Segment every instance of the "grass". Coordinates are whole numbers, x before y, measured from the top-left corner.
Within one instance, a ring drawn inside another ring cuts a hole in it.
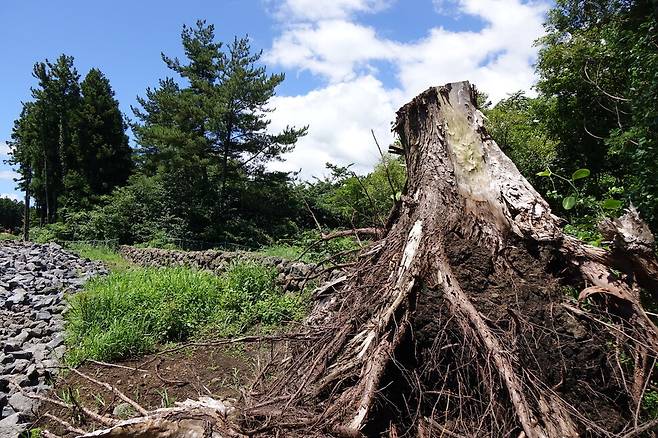
[[[133,265],[119,254],[117,250],[109,246],[99,246],[87,244],[72,244],[68,248],[79,255],[79,256],[93,260],[102,261],[108,268],[111,272],[121,272],[130,269]]]
[[[20,238],[20,236],[8,233],[2,232],[0,232],[0,240],[19,240]]]
[[[159,345],[202,337],[224,337],[238,335],[258,328],[265,331],[275,328],[287,321],[302,319],[306,311],[308,300],[306,294],[288,295],[275,286],[276,270],[253,262],[243,262],[232,265],[221,278],[208,272],[179,267],[135,269],[115,272],[106,277],[92,279],[81,293],[69,297],[70,309],[66,316],[67,363],[77,365],[87,358],[109,361],[142,355],[156,350]]]
[[[320,243],[318,233],[311,233],[291,243],[285,242],[280,242],[260,249],[257,253],[266,256],[277,257],[290,260],[298,260],[308,263],[316,263],[330,256],[346,251],[359,248],[358,242],[352,236],[346,236],[329,240]],[[337,263],[345,260],[345,258],[340,258],[336,260]],[[369,243],[365,240],[364,245]]]
[[[301,245],[297,245],[285,244],[281,243],[279,244],[275,244],[265,247],[258,251],[258,254],[271,257],[276,257],[289,260],[296,260],[301,255],[305,248]],[[302,257],[302,261],[310,261],[306,256]]]

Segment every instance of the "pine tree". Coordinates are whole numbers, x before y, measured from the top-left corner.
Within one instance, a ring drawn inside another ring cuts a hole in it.
[[[39,80],[38,88],[32,89],[32,95],[35,100],[35,112],[38,123],[36,127],[38,139],[35,144],[33,159],[34,174],[33,191],[43,222],[49,223],[55,220],[61,196],[65,193],[65,177],[69,171],[75,172],[79,165],[80,154],[73,141],[74,132],[81,100],[79,82],[79,75],[73,64],[73,56],[62,55],[53,63],[48,61],[35,63],[33,76]]]
[[[126,127],[116,99],[108,79],[97,69],[91,69],[81,84],[82,100],[79,116],[79,123],[77,127],[77,144],[80,151],[80,159],[79,168],[83,170],[83,175],[93,195],[102,195],[110,193],[114,187],[125,184],[132,170],[131,149],[125,131]]]
[[[278,159],[284,153],[291,150],[299,137],[305,134],[307,128],[297,129],[289,127],[279,134],[271,134],[267,129],[270,123],[267,114],[273,110],[267,104],[275,94],[275,89],[284,79],[284,74],[268,74],[265,67],[259,64],[261,53],[252,53],[248,38],[237,38],[227,47],[215,40],[214,27],[200,20],[195,27],[184,26],[181,37],[187,62],[162,55],[164,63],[182,79],[183,86],[170,78],[161,81],[155,90],[147,89],[146,98],[138,98],[141,108],[132,108],[139,122],[133,126],[144,162],[144,169],[153,172],[157,169],[168,174],[183,173],[187,179],[186,188],[201,186],[202,190],[178,200],[180,205],[188,204],[187,210],[198,210],[200,205],[207,205],[212,211],[198,214],[220,227],[229,220],[239,220],[241,207],[239,198],[240,189],[253,175],[262,174],[266,162]]]
[[[36,62],[32,73],[39,83],[32,90],[33,101],[25,103],[21,115],[15,122],[12,137],[13,150],[9,162],[18,169],[20,175],[19,186],[26,194],[26,219],[29,212],[29,199],[34,197],[41,224],[51,223],[64,214],[73,213],[90,207],[98,196],[110,193],[113,188],[126,182],[133,168],[131,152],[125,132],[126,127],[109,81],[98,69],[92,69],[81,84],[79,75],[73,64],[74,58],[63,54],[55,61]]]

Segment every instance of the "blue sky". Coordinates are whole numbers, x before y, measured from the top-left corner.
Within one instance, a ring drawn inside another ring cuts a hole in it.
[[[539,0],[265,0],[123,0],[103,1],[75,0],[1,0],[0,5],[0,111],[0,160],[5,159],[13,121],[19,114],[22,101],[30,100],[30,87],[35,84],[31,74],[33,63],[65,53],[74,56],[77,69],[83,76],[91,67],[98,67],[108,76],[124,113],[131,117],[130,106],[135,104],[135,98],[168,74],[159,54],[180,55],[180,27],[202,18],[215,25],[218,39],[228,41],[236,35],[249,34],[254,48],[264,50],[264,61],[271,71],[283,71],[288,76],[272,103],[277,109],[272,118],[273,131],[289,124],[310,125],[310,133],[284,161],[273,165],[277,170],[300,170],[303,178],[323,175],[325,162],[353,164],[357,171],[366,172],[378,158],[369,131],[373,128],[383,144],[391,141],[390,124],[398,107],[427,87],[468,78],[497,100],[518,89],[530,90],[535,79],[532,65],[537,54],[532,42],[542,34],[542,23],[549,3]],[[0,195],[16,197],[12,170],[0,163]]]

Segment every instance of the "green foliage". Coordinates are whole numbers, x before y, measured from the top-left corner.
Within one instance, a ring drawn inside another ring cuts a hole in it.
[[[658,418],[658,391],[654,390],[648,390],[642,399],[642,407],[645,412],[649,418]]]
[[[31,231],[31,240],[37,243],[45,243],[64,240],[71,240],[71,236],[69,227],[66,224],[59,222],[54,223],[38,227],[33,227]]]
[[[19,188],[34,197],[41,223],[50,223],[64,215],[88,208],[94,201],[96,196],[108,193],[116,186],[125,183],[132,168],[131,151],[120,111],[109,82],[98,69],[92,69],[81,84],[79,75],[73,64],[73,57],[62,55],[54,62],[47,61],[34,64],[33,75],[38,81],[38,86],[32,89],[33,101],[24,103],[20,117],[15,121],[12,136],[9,163],[17,167]]]
[[[584,194],[581,184],[591,175],[590,169],[580,168],[572,173],[571,178],[567,178],[549,169],[536,173],[537,176],[548,179],[553,189],[546,192],[549,199],[561,199],[562,207],[570,217],[571,223],[565,226],[565,232],[575,236],[584,241],[597,246],[601,245],[602,237],[596,225],[605,215],[618,215],[624,203],[611,197],[623,193],[618,189],[613,187],[605,196],[609,196],[602,201],[591,195]],[[556,180],[566,183],[568,192],[561,194],[557,187]],[[579,210],[572,213],[574,209]]]
[[[69,363],[77,364],[86,358],[102,360],[116,360],[153,351],[159,345],[169,342],[185,341],[200,332],[215,336],[234,336],[261,324],[265,328],[303,317],[309,299],[305,294],[285,295],[275,286],[276,270],[251,262],[243,262],[232,265],[223,276],[218,277],[210,273],[181,268],[161,268],[135,269],[113,273],[106,277],[94,279],[87,284],[84,291],[70,297],[71,308],[66,317],[66,327]]]
[[[270,133],[268,114],[273,110],[269,105],[276,88],[285,78],[282,74],[270,75],[259,61],[261,53],[252,53],[248,38],[237,38],[228,46],[215,41],[214,27],[200,20],[194,27],[183,26],[181,38],[186,60],[162,56],[166,66],[182,79],[181,84],[169,78],[161,80],[157,89],[147,89],[145,98],[138,98],[140,108],[133,108],[137,121],[132,127],[139,145],[139,157],[144,175],[158,178],[167,194],[170,212],[185,222],[186,229],[196,236],[210,241],[239,240],[254,246],[270,240],[270,236],[290,231],[288,205],[292,206],[289,174],[266,171],[265,164],[291,150],[299,137],[305,134],[306,129],[287,128],[276,134]]]
[[[82,97],[79,119],[76,133],[78,146],[80,150],[80,160],[79,167],[82,174],[81,178],[89,185],[90,192],[96,196],[109,194],[114,188],[125,184],[131,174],[133,167],[132,154],[125,131],[127,127],[123,120],[123,116],[119,109],[118,101],[114,97],[114,92],[108,80],[100,70],[92,68],[80,84]]]
[[[18,232],[20,229],[22,224],[24,204],[15,200],[3,197],[0,197],[0,231],[4,230],[12,232]]]
[[[301,184],[298,188],[299,196],[313,213],[321,224],[329,228],[348,227],[380,226],[385,222],[395,202],[399,199],[406,180],[406,169],[403,159],[386,154],[369,174],[361,176],[350,170],[351,166],[343,167],[327,163],[327,167],[331,172],[330,176],[311,183]],[[305,226],[310,229],[315,226],[309,213],[306,210],[303,214],[306,221]]]
[[[26,431],[21,433],[18,438],[40,438],[44,435],[41,428],[31,428]]]
[[[1,232],[0,233],[0,240],[19,240],[20,238],[19,236],[12,234]]]
[[[623,1],[619,0],[558,0],[549,14],[546,25],[547,35],[540,40],[540,52],[537,68],[540,78],[538,85],[540,95],[547,103],[543,119],[550,134],[557,142],[557,156],[552,167],[565,174],[573,173],[576,162],[590,169],[597,178],[584,188],[584,194],[600,198],[614,187],[623,187],[623,195],[637,206],[654,231],[658,230],[658,157],[658,108],[655,104],[658,94],[658,60],[655,3],[648,0]],[[620,208],[618,202],[606,202],[606,208],[613,210]]]
[[[67,227],[71,230],[72,240],[110,240],[117,239],[120,243],[149,242],[167,237],[184,237],[188,226],[183,219],[176,216],[172,211],[169,195],[160,178],[135,175],[131,179],[129,184],[116,190],[110,195],[102,199],[102,204],[90,211],[73,214],[67,218]]]

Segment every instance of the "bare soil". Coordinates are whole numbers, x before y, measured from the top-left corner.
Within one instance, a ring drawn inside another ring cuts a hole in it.
[[[206,396],[224,400],[239,397],[240,388],[248,384],[253,377],[258,354],[263,354],[254,346],[208,346],[204,347],[191,347],[169,353],[149,355],[138,359],[124,361],[115,363],[127,369],[87,362],[76,369],[97,380],[110,384],[148,410],[174,406],[174,402]],[[100,414],[116,418],[115,407],[126,404],[111,392],[94,384],[72,372],[65,371],[55,380],[53,388],[46,395],[52,398],[70,403],[73,398],[80,404]],[[56,416],[83,430],[93,430],[103,427],[67,409],[45,402],[40,408],[38,419],[33,427],[44,428],[63,437],[75,436],[55,421],[43,416],[46,412]],[[132,409],[123,409],[119,416],[125,418],[135,415]]]

